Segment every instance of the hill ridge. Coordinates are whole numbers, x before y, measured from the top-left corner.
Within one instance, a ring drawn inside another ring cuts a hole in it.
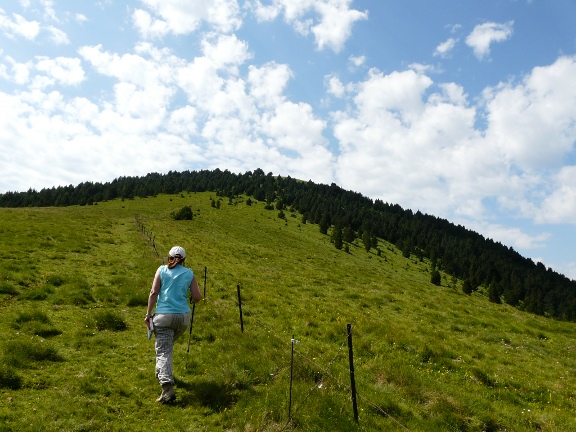
[[[420,259],[425,257],[432,260],[434,267],[464,281],[463,289],[469,294],[482,286],[486,289],[490,301],[497,303],[503,302],[535,314],[571,321],[576,320],[576,282],[553,270],[522,256],[514,250],[466,228],[437,217],[404,209],[398,205],[370,199],[357,192],[347,191],[334,184],[326,185],[266,174],[260,169],[240,174],[217,170],[171,172],[164,174],[152,173],[142,177],[121,177],[105,184],[86,182],[78,185],[17,193],[11,192],[0,195],[0,207],[88,205],[116,198],[130,199],[168,193],[212,191],[231,200],[243,193],[280,211],[291,208],[302,214],[302,220],[317,224],[324,234],[330,229],[351,239],[359,237],[368,248],[380,238],[395,244],[407,256],[414,254]]]

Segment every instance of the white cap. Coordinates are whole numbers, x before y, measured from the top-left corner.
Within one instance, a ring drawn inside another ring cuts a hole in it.
[[[186,252],[184,248],[180,246],[173,246],[169,252],[169,256],[171,257],[175,257],[178,256],[182,259],[185,259],[186,257]]]

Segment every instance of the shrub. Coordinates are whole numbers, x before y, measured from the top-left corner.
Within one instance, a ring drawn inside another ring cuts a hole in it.
[[[179,210],[175,212],[172,213],[172,218],[175,220],[191,220],[193,219],[193,215],[192,208],[189,206],[184,206]]]
[[[94,319],[96,325],[96,329],[100,331],[106,330],[117,331],[122,331],[127,329],[127,325],[123,319],[118,313],[110,311],[101,311],[95,314]]]

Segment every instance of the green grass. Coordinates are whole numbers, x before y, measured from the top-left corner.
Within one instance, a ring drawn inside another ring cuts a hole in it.
[[[337,250],[316,224],[301,224],[301,216],[285,209],[285,220],[259,202],[248,206],[243,199],[221,201],[220,209],[211,206],[216,194],[199,193],[100,203],[91,207],[0,209],[0,339],[0,431],[180,430],[229,431],[333,430],[396,431],[575,431],[574,324],[550,320],[489,302],[482,290],[469,296],[462,293],[461,283],[442,273],[441,287],[431,284],[430,263],[404,257],[398,249],[380,240],[380,254],[365,251],[361,242],[349,246],[349,252]],[[207,272],[206,299],[196,306],[190,351],[187,355],[188,332],[175,347],[176,404],[166,407],[153,402],[160,391],[154,377],[154,343],[147,340],[143,319],[153,274],[170,247],[179,243],[188,251],[187,265],[194,269],[204,291],[204,268]],[[346,325],[352,323],[355,373],[360,421],[356,426],[352,412]],[[190,205],[194,220],[176,221],[171,215]],[[241,286],[244,332],[240,332],[237,286]],[[288,419],[291,366],[292,370],[292,422]],[[292,337],[296,340],[291,364]]]

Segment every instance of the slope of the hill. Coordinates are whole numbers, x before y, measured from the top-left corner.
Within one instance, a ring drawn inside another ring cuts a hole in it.
[[[265,209],[266,203],[241,197],[223,199],[212,193],[185,193],[174,195],[111,201],[81,207],[0,209],[0,341],[1,368],[0,375],[0,431],[71,430],[206,430],[249,431],[404,430],[419,431],[574,430],[574,324],[531,315],[506,305],[490,303],[480,291],[466,296],[461,289],[462,281],[442,273],[441,286],[431,284],[431,261],[406,256],[393,245],[378,238],[379,249],[366,250],[360,239],[348,245],[348,251],[336,249],[317,224],[303,223],[302,215],[288,208],[283,211]],[[170,246],[180,244],[188,250],[188,265],[195,270],[207,298],[196,307],[189,355],[187,334],[176,347],[175,364],[178,400],[174,406],[159,406],[153,401],[159,390],[154,378],[153,342],[146,339],[143,317],[152,275]],[[355,424],[351,400],[347,323],[352,324],[359,424]],[[175,221],[170,215],[185,206],[193,208],[194,220]],[[239,327],[238,286],[241,292],[244,332]]]
[[[172,172],[165,174],[152,173],[144,177],[122,177],[105,184],[87,182],[73,186],[0,194],[0,207],[84,205],[111,199],[154,196],[160,193],[178,193],[182,191],[217,191],[219,195],[233,199],[240,194],[246,194],[275,206],[295,208],[307,220],[320,225],[325,232],[331,227],[335,230],[355,235],[368,244],[375,238],[381,238],[397,246],[405,256],[415,255],[420,258],[426,257],[450,275],[465,281],[464,288],[469,294],[482,286],[488,291],[490,301],[497,303],[502,302],[533,313],[569,321],[576,321],[576,283],[542,264],[523,257],[514,250],[465,228],[436,217],[403,209],[397,205],[372,200],[358,193],[344,190],[334,184],[329,186],[266,174],[260,169],[240,175],[216,169],[212,171]]]

